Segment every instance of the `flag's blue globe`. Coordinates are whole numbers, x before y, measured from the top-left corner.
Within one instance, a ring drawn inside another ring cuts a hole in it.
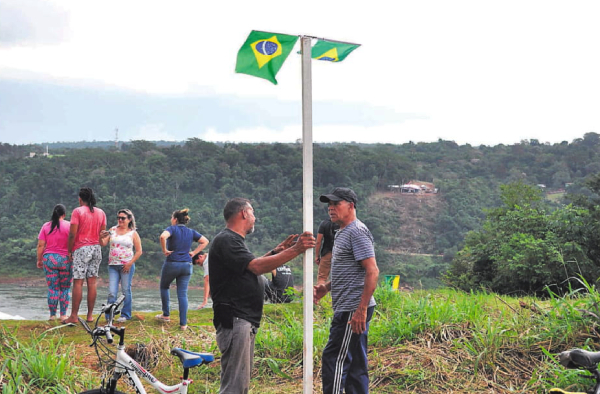
[[[256,51],[264,55],[270,56],[276,52],[278,48],[278,45],[271,41],[265,40],[257,43],[255,47]]]
[[[331,62],[335,61],[335,59],[330,57],[321,57],[319,58],[318,59],[318,60],[327,61],[333,61]]]

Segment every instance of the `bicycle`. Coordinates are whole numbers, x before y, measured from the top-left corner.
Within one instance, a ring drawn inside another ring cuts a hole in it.
[[[580,369],[589,372],[589,374],[581,375],[582,376],[589,379],[594,379],[596,383],[591,389],[586,392],[571,392],[556,388],[550,389],[549,394],[600,394],[600,371],[598,365],[600,362],[600,352],[592,352],[580,349],[572,349],[572,350],[561,352],[559,355],[559,360],[560,364],[569,369]]]
[[[177,393],[187,394],[188,386],[194,381],[189,376],[189,369],[195,367],[213,362],[215,357],[209,353],[198,353],[178,348],[173,348],[170,353],[178,358],[182,364],[184,373],[180,383],[170,386],[163,383],[156,378],[128,354],[125,349],[125,327],[114,327],[113,322],[114,317],[120,313],[119,307],[125,299],[123,295],[114,303],[102,306],[102,311],[96,320],[94,329],[91,329],[85,320],[79,318],[80,323],[92,337],[93,341],[90,346],[94,346],[101,364],[106,362],[114,369],[108,383],[103,379],[101,388],[86,391],[79,394],[124,394],[116,390],[117,380],[126,375],[138,394],[143,394],[147,393],[139,377],[140,376],[152,386],[157,392],[173,394]],[[106,345],[113,343],[113,333],[119,337],[116,353]],[[98,322],[104,314],[107,318],[106,325],[98,326]]]

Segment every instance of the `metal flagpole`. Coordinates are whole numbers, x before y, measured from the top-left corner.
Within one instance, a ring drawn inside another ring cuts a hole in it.
[[[311,38],[307,36],[301,36],[302,68],[302,111],[303,143],[303,230],[313,232],[313,152],[312,129],[312,91],[311,68]],[[309,249],[304,253],[303,270],[304,321],[303,379],[304,394],[313,394],[313,259],[314,249]]]

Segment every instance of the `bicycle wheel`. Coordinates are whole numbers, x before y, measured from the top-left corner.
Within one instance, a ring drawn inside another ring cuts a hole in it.
[[[108,390],[104,389],[92,389],[94,390],[85,391],[78,394],[107,394],[108,392]],[[114,394],[126,394],[122,392],[121,391],[115,390]]]

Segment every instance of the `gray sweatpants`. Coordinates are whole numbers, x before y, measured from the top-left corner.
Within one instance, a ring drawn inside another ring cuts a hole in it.
[[[221,325],[217,328],[216,335],[217,344],[222,355],[221,359],[220,394],[246,394],[249,392],[250,380],[253,364],[255,337],[258,329],[249,322],[241,318],[233,317],[233,328],[229,329],[225,328]]]

